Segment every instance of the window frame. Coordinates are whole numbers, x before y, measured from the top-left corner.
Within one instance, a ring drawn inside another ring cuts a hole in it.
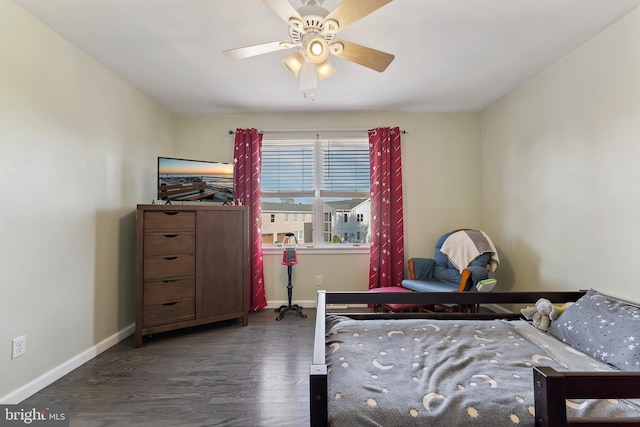
[[[356,146],[361,149],[365,148],[367,152],[367,176],[369,177],[370,171],[368,149],[369,151],[369,142],[367,137],[358,136],[346,138],[294,138],[263,139],[263,147],[287,146],[296,147],[313,145],[313,190],[287,191],[283,190],[271,191],[261,190],[261,204],[264,199],[282,198],[308,198],[313,199],[312,208],[312,225],[313,243],[300,243],[299,247],[322,250],[334,249],[357,248],[356,252],[369,252],[370,242],[363,242],[332,243],[332,239],[325,241],[325,226],[328,222],[330,228],[335,225],[334,221],[343,218],[344,212],[338,212],[336,219],[328,212],[324,212],[325,200],[329,198],[346,198],[370,200],[370,181],[366,189],[350,191],[346,190],[330,190],[323,188],[323,150],[332,147]],[[278,243],[262,243],[263,249],[280,248]],[[370,241],[370,212],[368,212],[369,221],[365,235]],[[358,218],[364,214],[358,213],[356,217],[359,225],[362,221]],[[302,218],[306,219],[306,214],[302,214]],[[329,221],[325,220],[328,213]],[[357,235],[362,234],[358,230]]]

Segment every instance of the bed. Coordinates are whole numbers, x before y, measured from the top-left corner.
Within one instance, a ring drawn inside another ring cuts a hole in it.
[[[410,426],[414,425],[473,426],[503,426],[640,425],[640,386],[640,310],[636,305],[610,297],[594,290],[575,292],[454,293],[419,293],[319,292],[312,364],[310,370],[310,406],[312,426]],[[540,298],[546,298],[557,304],[573,302],[552,324],[548,332],[537,330],[518,313],[491,313],[475,310],[465,313],[445,311],[434,313],[402,313],[386,312],[337,314],[328,309],[333,305],[367,304],[374,306],[389,304],[459,305],[498,304],[532,305]]]

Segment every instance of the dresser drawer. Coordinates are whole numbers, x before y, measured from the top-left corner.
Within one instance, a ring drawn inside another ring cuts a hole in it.
[[[175,234],[167,233],[165,234],[156,234],[146,235],[144,238],[144,249],[143,247],[144,257],[177,255],[186,254],[191,254],[195,253],[195,234]]]
[[[175,301],[182,299],[195,298],[195,280],[192,276],[191,278],[171,279],[160,281],[144,282],[144,306],[156,305]]]
[[[195,255],[182,255],[180,256],[152,257],[144,258],[143,274],[144,274],[144,282],[156,280],[194,276],[195,274]]]
[[[144,307],[143,312],[143,327],[150,327],[191,320],[195,318],[195,298],[184,299],[166,303]]]
[[[144,233],[195,233],[195,211],[168,211],[149,211],[144,213]]]

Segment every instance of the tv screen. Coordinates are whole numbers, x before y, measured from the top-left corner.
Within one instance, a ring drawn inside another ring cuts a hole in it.
[[[158,189],[157,196],[158,200],[175,201],[200,201],[230,203],[234,202],[234,165],[230,163],[162,157],[158,157]]]

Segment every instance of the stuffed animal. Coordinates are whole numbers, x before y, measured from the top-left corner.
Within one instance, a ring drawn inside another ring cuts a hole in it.
[[[540,298],[533,307],[528,307],[521,309],[521,314],[528,320],[533,320],[532,324],[537,328],[544,331],[548,331],[551,320],[555,320],[559,316],[561,309],[553,305],[550,300],[544,298]]]

